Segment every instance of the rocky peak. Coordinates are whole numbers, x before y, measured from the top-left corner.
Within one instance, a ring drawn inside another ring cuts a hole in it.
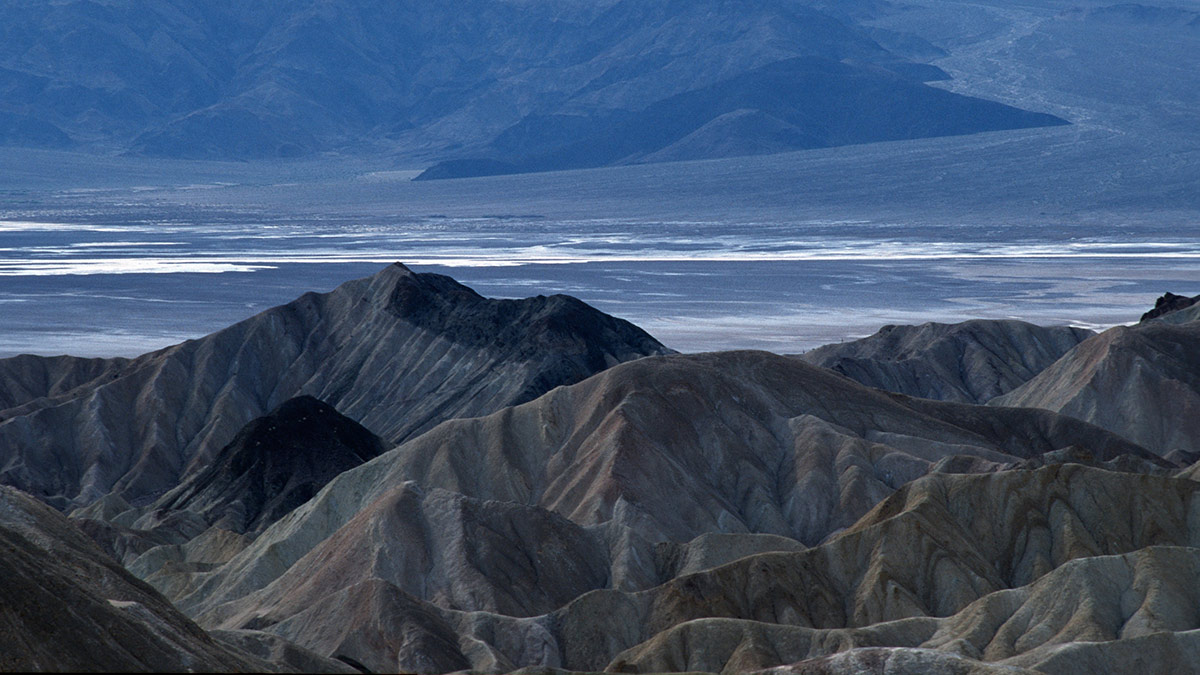
[[[623,342],[638,353],[666,353],[671,352],[637,326],[604,314],[575,298],[565,295],[537,296],[518,300],[486,298],[447,276],[429,273],[418,274],[397,263],[380,274],[393,283],[386,309],[398,317],[421,328],[438,333],[446,339],[468,346],[516,349],[520,358],[533,358],[548,348],[583,347],[594,339],[600,344]]]
[[[1142,315],[1139,322],[1145,322],[1179,310],[1186,309],[1200,302],[1200,295],[1190,297],[1178,295],[1170,292],[1167,292],[1156,300],[1154,308]]]
[[[32,492],[62,508],[86,505],[115,490],[134,506],[145,506],[206,467],[245,425],[292,398],[310,394],[394,444],[450,418],[480,416],[535,398],[557,386],[574,383],[620,362],[670,351],[642,330],[567,296],[539,296],[522,300],[490,300],[445,276],[414,272],[396,263],[367,278],[349,281],[329,293],[309,293],[211,335],[127,361],[101,362],[68,378],[39,357],[0,360],[0,383],[18,383],[0,415],[0,481]]]

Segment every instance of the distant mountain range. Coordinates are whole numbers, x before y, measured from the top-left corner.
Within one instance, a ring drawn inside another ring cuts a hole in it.
[[[937,68],[915,61],[939,50],[916,37],[859,26],[848,12],[819,10],[790,0],[613,0],[558,2],[547,0],[468,0],[452,3],[407,3],[376,0],[239,3],[223,0],[203,3],[69,0],[61,3],[9,2],[0,10],[0,144],[130,153],[163,157],[241,159],[289,157],[331,151],[346,154],[395,153],[437,164],[425,178],[585,167],[619,163],[719,157],[1058,124],[1064,120],[933,88],[923,82],[948,77]]]

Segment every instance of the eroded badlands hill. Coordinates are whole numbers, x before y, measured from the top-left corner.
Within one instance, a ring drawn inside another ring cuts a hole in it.
[[[49,575],[28,592],[39,612],[62,613],[113,668],[166,667],[182,653],[201,668],[331,670],[349,664],[376,672],[534,671],[852,673],[1126,673],[1141,669],[1190,672],[1200,655],[1200,483],[1187,444],[1193,441],[1196,324],[1180,311],[1097,335],[1000,321],[894,329],[831,352],[881,383],[925,386],[930,393],[974,400],[1025,381],[998,401],[1038,396],[1043,408],[942,401],[883,391],[796,358],[758,352],[670,355],[648,335],[565,297],[490,302],[448,279],[392,267],[378,275],[268,312],[214,336],[132,360],[14,359],[8,401],[23,413],[0,424],[0,433],[27,431],[64,408],[95,429],[105,406],[136,405],[107,389],[129,376],[132,401],[170,412],[179,400],[247,410],[285,392],[299,392],[229,433],[229,442],[196,458],[157,501],[130,505],[127,483],[71,514],[75,524],[11,489],[0,494],[0,534],[8,533],[12,579]],[[6,628],[24,647],[22,666],[60,650],[61,634],[13,619]],[[93,585],[133,584],[151,617],[124,596],[96,594]],[[115,655],[138,630],[171,643]],[[74,527],[78,526],[162,595],[133,580]],[[277,378],[269,391],[236,375],[244,371]],[[185,391],[199,381],[220,383],[213,395]],[[162,443],[162,425],[140,439]],[[290,351],[282,365],[267,345]],[[234,357],[218,348],[237,337]],[[176,382],[166,372],[196,372]]]
[[[1085,672],[1059,651],[1077,641],[1118,640],[1101,648],[1115,659],[1102,672],[1124,672],[1141,658],[1136,643],[1163,639],[1193,650],[1200,617],[1190,607],[1189,592],[1170,590],[1197,575],[1196,520],[1200,482],[1062,465],[1035,470],[973,475],[934,474],[918,480],[877,506],[852,528],[814,549],[761,553],[678,577],[641,592],[600,590],[584,594],[552,613],[526,618],[449,607],[442,597],[419,595],[387,580],[390,556],[341,555],[368,541],[355,531],[371,522],[375,539],[401,541],[373,515],[358,518],[314,552],[298,570],[236,604],[236,613],[209,613],[201,622],[265,629],[328,655],[347,656],[376,668],[438,672],[466,668],[494,671],[533,665],[626,672],[700,671],[740,672],[818,658],[860,646],[937,650],[942,656],[915,661],[927,664],[948,659],[1050,668],[1045,672]],[[564,561],[594,562],[597,551],[547,541],[538,559],[563,571]],[[512,530],[491,530],[492,563],[535,559],[515,554]],[[391,496],[379,504],[397,514]],[[349,560],[360,560],[358,573],[346,566]]]
[[[1052,364],[1075,345],[1095,334],[1090,330],[1071,327],[1043,327],[1015,320],[972,320],[957,324],[928,323],[914,326],[886,326],[872,336],[851,342],[827,345],[803,354],[801,358],[810,363],[830,368],[868,386],[924,398],[982,404],[1021,385]]]
[[[0,381],[21,384],[7,391],[6,409],[0,411],[0,481],[28,491],[60,508],[88,504],[111,492],[136,505],[158,496],[210,461],[245,424],[296,395],[312,395],[391,442],[400,442],[446,419],[484,414],[532,399],[558,385],[573,383],[622,361],[668,351],[645,332],[564,295],[518,300],[489,300],[444,276],[413,273],[398,263],[367,279],[352,281],[327,294],[309,294],[211,335],[130,360],[43,359],[31,356],[0,360]]]
[[[601,653],[582,660],[554,638],[554,658],[572,667],[601,668],[620,651],[652,637],[594,591],[636,594],[681,575],[763,551],[792,551],[791,556],[850,526],[880,501],[918,476],[940,470],[995,471],[1075,446],[1100,459],[1131,457],[1152,468],[1167,465],[1140,447],[1090,425],[1044,411],[984,407],[913,399],[869,389],[837,373],[759,351],[639,359],[488,417],[450,421],[357,468],[347,471],[220,566],[206,568],[159,586],[205,626],[269,630],[325,653],[379,665],[403,651],[405,622],[380,624],[375,613],[428,616],[428,635],[458,635],[460,614],[487,613],[489,623],[512,624],[506,617],[550,616],[558,607],[600,597],[601,605],[581,611],[604,623],[586,630],[605,635]],[[981,594],[1032,580],[1033,572],[1003,575],[978,571],[970,589],[915,603],[922,613],[953,611]],[[434,661],[447,666],[475,658],[452,650]],[[528,618],[520,631],[551,630],[549,620]],[[891,616],[892,609],[868,610],[862,625]],[[864,575],[876,558],[865,546],[859,568]],[[527,658],[492,657],[497,664],[532,665]],[[962,553],[970,560],[995,560],[994,554]],[[352,637],[362,631],[379,636],[364,643]],[[1030,471],[1007,472],[1019,483]]]
[[[1163,456],[1173,452],[1200,453],[1200,321],[1170,322],[1163,318],[1132,326],[1118,326],[1080,344],[1029,382],[991,402],[998,405],[1036,407],[1052,410],[1093,423],[1123,436]]]

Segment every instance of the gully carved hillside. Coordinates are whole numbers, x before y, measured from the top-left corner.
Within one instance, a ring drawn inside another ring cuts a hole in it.
[[[626,672],[926,673],[1121,673],[1146,663],[1185,673],[1200,655],[1200,615],[1193,590],[1200,571],[1200,482],[1196,481],[1197,322],[1186,305],[1101,333],[1004,321],[886,328],[871,338],[791,357],[756,351],[676,355],[639,329],[565,296],[491,301],[443,276],[417,274],[397,265],[323,295],[310,294],[218,333],[134,359],[15,358],[1,361],[3,479],[70,514],[69,518],[8,487],[0,517],[15,593],[5,605],[6,668],[253,671],[490,672],[555,669]]]

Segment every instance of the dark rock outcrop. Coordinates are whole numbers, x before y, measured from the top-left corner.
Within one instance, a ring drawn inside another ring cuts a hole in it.
[[[208,524],[243,534],[256,535],[276,520],[312,497],[333,477],[381,454],[385,448],[384,441],[327,405],[309,396],[301,396],[287,401],[268,414],[251,422],[206,465],[154,504],[145,520],[157,520],[173,511],[188,511],[198,515]],[[142,527],[152,529],[151,523],[141,523]]]
[[[1164,315],[1189,308],[1200,302],[1200,295],[1192,297],[1182,296],[1167,292],[1156,300],[1154,308],[1141,315],[1140,322],[1144,322],[1161,317]]]

